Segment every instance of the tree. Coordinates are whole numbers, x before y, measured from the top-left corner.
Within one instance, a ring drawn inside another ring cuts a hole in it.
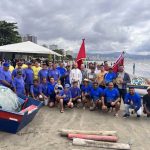
[[[18,31],[17,32],[18,27],[15,25],[18,23],[11,23],[4,21],[0,21],[0,46],[3,45],[11,44],[21,42],[21,37]]]

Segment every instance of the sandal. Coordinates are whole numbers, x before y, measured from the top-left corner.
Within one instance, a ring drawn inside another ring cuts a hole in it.
[[[64,113],[64,110],[60,110],[60,113]]]

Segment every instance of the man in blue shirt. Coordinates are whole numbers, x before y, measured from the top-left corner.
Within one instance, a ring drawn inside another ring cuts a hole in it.
[[[84,110],[85,108],[86,103],[89,108],[90,104],[90,92],[92,87],[90,86],[89,81],[89,80],[85,78],[83,81],[83,85],[81,85],[81,93],[83,106]]]
[[[73,81],[72,83],[73,85],[70,89],[72,97],[72,101],[74,105],[77,105],[75,106],[79,107],[79,105],[81,102],[81,92],[78,86],[78,81]]]
[[[123,117],[126,118],[130,116],[130,114],[129,109],[133,109],[136,113],[138,118],[140,117],[142,113],[141,102],[141,98],[139,94],[135,92],[135,91],[134,87],[129,87],[129,93],[126,94],[125,99],[125,113]]]
[[[90,96],[92,100],[91,101],[91,105],[90,109],[91,111],[95,110],[96,107],[101,107],[102,101],[101,102],[101,98],[103,95],[103,89],[98,86],[98,82],[94,82],[93,85],[93,87],[91,89]]]
[[[17,65],[18,67],[17,68],[13,70],[12,75],[13,80],[17,75],[17,71],[20,70],[22,72],[22,76],[25,80],[25,73],[23,69],[22,68],[22,62],[18,62]]]
[[[104,79],[106,86],[109,82],[113,82],[116,78],[117,76],[115,72],[114,74],[112,67],[110,67],[108,73],[105,74]]]
[[[38,79],[34,79],[33,81],[33,85],[31,85],[30,92],[33,99],[42,100],[43,98],[42,93],[42,89],[40,84],[39,83]]]
[[[49,106],[50,108],[54,107],[56,99],[55,89],[54,91],[55,85],[58,83],[56,82],[55,81],[53,77],[50,77],[50,83],[48,85],[48,94],[50,97],[50,101]]]
[[[48,76],[49,78],[53,77],[56,82],[60,79],[60,72],[56,69],[57,65],[58,64],[53,64],[53,66],[51,70],[49,70]]]
[[[11,72],[9,70],[9,62],[8,64],[7,62],[3,64],[3,67],[1,71],[0,72],[0,84],[9,88],[13,87],[12,86],[12,81]]]
[[[42,68],[38,73],[38,78],[40,83],[41,83],[43,78],[46,78],[48,81],[48,71],[46,63],[44,63],[42,64]]]
[[[25,85],[24,80],[22,76],[22,73],[19,69],[17,72],[17,75],[14,79],[12,83],[14,91],[18,96],[21,95],[25,95]]]
[[[118,116],[118,112],[120,109],[120,97],[118,89],[114,88],[114,86],[113,82],[109,82],[111,83],[108,83],[108,87],[105,89],[104,90],[104,94],[102,98],[102,108],[104,111],[108,111],[111,107],[116,109],[114,110],[116,111],[114,116],[118,117],[116,116]]]
[[[64,64],[62,62],[59,64],[59,68],[58,66],[57,69],[60,73],[60,79],[63,86],[64,86],[64,82],[66,70],[64,67]]]
[[[34,73],[32,69],[32,63],[31,62],[27,62],[28,68],[24,69],[25,75],[25,83],[26,95],[29,96],[30,90],[31,85],[33,85],[34,75]]]
[[[65,86],[64,90],[62,90],[59,94],[58,98],[60,105],[60,112],[63,113],[64,111],[64,106],[66,105],[71,108],[73,108],[72,97],[71,92],[69,88],[70,88],[70,85],[69,84],[65,84]]]
[[[40,85],[41,85],[42,93],[43,98],[46,106],[47,104],[48,106],[49,97],[48,88],[50,83],[48,81],[47,83],[47,78],[45,77],[43,77],[42,82]]]
[[[70,84],[70,77],[69,79],[70,71],[70,67],[69,63],[66,67],[67,70],[65,74],[65,78],[64,81],[65,79],[64,83],[66,84]]]

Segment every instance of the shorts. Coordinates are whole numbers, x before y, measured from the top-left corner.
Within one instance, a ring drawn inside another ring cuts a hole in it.
[[[108,108],[112,108],[110,107],[114,108],[115,106],[116,105],[112,106],[110,102],[105,102],[105,104],[107,107]]]
[[[63,101],[63,105],[66,106],[68,104],[69,100],[67,101]]]
[[[56,94],[54,93],[52,94],[50,94],[50,102],[55,102],[56,100]]]

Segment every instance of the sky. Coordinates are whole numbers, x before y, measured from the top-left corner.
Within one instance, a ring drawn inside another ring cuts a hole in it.
[[[19,32],[22,35],[31,34],[37,36],[38,40],[38,44],[48,44],[46,45],[57,44],[61,48],[68,50],[73,50],[74,52],[78,52],[83,38],[85,38],[86,48],[87,52],[97,53],[101,53],[120,52],[125,50],[126,52],[136,54],[141,54],[145,55],[150,54],[150,0],[83,0],[19,0],[0,0],[0,20],[5,20],[11,22],[18,22]]]

